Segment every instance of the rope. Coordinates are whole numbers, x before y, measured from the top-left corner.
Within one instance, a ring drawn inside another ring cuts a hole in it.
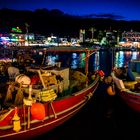
[[[96,52],[93,52],[89,54],[88,57],[94,54]],[[86,58],[86,57],[82,59],[80,60],[85,60]]]

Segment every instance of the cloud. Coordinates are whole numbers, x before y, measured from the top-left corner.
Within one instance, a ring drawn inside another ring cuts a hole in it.
[[[125,17],[120,15],[118,15],[111,13],[105,13],[101,14],[92,14],[86,15],[83,17],[90,18],[104,18],[116,20],[125,19]]]

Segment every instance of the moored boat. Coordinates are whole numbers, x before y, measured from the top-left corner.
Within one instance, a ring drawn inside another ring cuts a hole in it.
[[[89,100],[93,95],[98,86],[100,78],[105,75],[101,71],[97,71],[93,73],[93,75],[84,74],[79,71],[72,71],[68,68],[63,68],[59,67],[43,69],[37,68],[33,68],[29,67],[27,71],[32,72],[39,75],[33,75],[32,77],[23,75],[16,77],[16,82],[9,82],[7,87],[7,92],[5,101],[7,108],[2,110],[0,113],[0,139],[29,139],[37,136],[47,132],[69,119],[77,113]]]
[[[112,76],[115,84],[116,86],[116,90],[118,94],[122,98],[131,109],[137,112],[140,112],[140,70],[139,72],[140,66],[139,68],[140,64],[140,61],[136,60],[131,60],[128,65],[127,67],[119,68],[114,68],[112,72]]]

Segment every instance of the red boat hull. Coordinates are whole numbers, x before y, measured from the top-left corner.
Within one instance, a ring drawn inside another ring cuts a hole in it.
[[[130,108],[134,110],[135,111],[140,112],[140,94],[134,94],[133,92],[127,91],[122,91],[121,90],[120,95]]]
[[[133,87],[135,83],[136,85],[135,81],[129,81],[128,80],[129,84],[128,83],[126,84],[125,82],[125,85],[123,80],[116,77],[115,74],[116,70],[111,73],[111,74],[113,78],[115,84],[117,88],[116,87],[116,91],[118,94],[125,102],[131,109],[137,112],[140,112],[140,93],[136,92],[132,92],[130,89],[126,89],[126,87],[129,85],[133,85]]]
[[[44,104],[46,112],[46,116],[44,120],[40,121],[36,120],[33,120],[31,116],[30,128],[28,130],[27,128],[27,120],[25,123],[25,120],[21,119],[21,125],[22,129],[18,132],[15,132],[13,129],[12,122],[10,128],[6,130],[0,130],[0,139],[12,140],[19,139],[30,139],[37,136],[47,132],[60,125],[77,113],[88,101],[93,94],[94,94],[97,87],[98,87],[99,81],[99,77],[97,77],[97,79],[92,84],[81,91],[78,92],[70,96],[64,98],[60,100],[56,100],[51,103],[53,104],[47,103],[49,102],[45,103]],[[19,114],[20,118],[24,118],[21,116],[20,117],[20,112],[23,112],[23,108],[19,110]],[[0,126],[4,125],[5,122],[0,122]],[[26,125],[22,125],[24,122]],[[54,109],[54,111],[52,110]],[[53,106],[53,109],[52,108]],[[7,118],[8,120],[8,117]]]

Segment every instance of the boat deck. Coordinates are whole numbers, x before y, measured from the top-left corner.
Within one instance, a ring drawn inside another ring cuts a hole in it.
[[[90,102],[76,115],[68,121],[61,126],[58,127],[52,131],[36,138],[35,140],[42,138],[44,139],[51,140],[80,140],[85,139],[89,140],[91,139],[98,140],[102,139],[115,140],[122,139],[120,138],[128,139],[132,138],[133,140],[137,138],[139,136],[140,118],[140,114],[137,113],[133,111],[116,95],[112,97],[108,97],[105,92],[106,85],[101,84],[94,95],[94,96]]]

